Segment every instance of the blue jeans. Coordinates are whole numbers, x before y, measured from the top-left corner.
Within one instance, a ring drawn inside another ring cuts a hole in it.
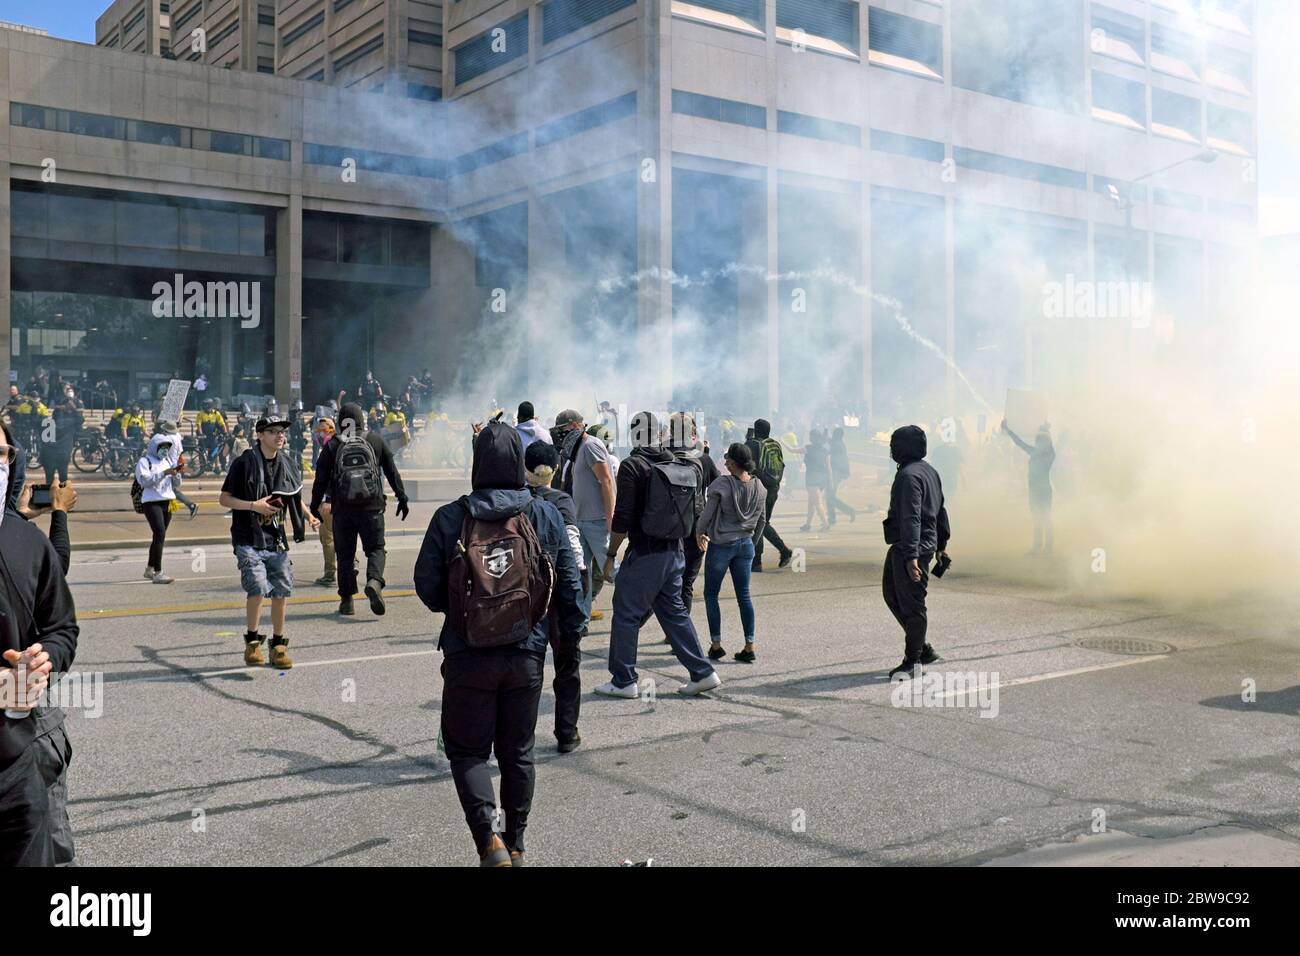
[[[714,671],[712,665],[703,655],[697,633],[683,602],[681,588],[685,560],[679,547],[672,550],[644,553],[629,551],[622,562],[614,584],[613,619],[609,649],[609,668],[614,686],[622,688],[638,682],[635,666],[638,648],[637,641],[640,627],[652,609],[679,662],[686,667],[692,681],[701,680]]]
[[[596,589],[596,580],[606,563],[610,533],[605,518],[588,520],[579,520],[577,524],[583,548],[583,556],[588,568],[586,592],[582,595],[582,604],[584,612],[589,620]]]
[[[288,551],[266,551],[243,545],[234,548],[243,588],[249,597],[287,598],[291,596],[293,585],[293,567]]]
[[[755,551],[752,539],[748,538],[727,544],[710,544],[705,556],[705,577],[704,594],[710,637],[714,643],[721,642],[721,614],[719,595],[724,580],[729,569],[731,575],[746,642],[753,642],[755,630],[755,614],[750,592],[751,575]]]

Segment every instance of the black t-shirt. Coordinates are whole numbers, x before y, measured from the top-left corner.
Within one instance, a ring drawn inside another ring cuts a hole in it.
[[[287,545],[283,528],[285,513],[283,508],[267,517],[250,510],[236,510],[232,512],[231,534],[234,546],[251,546],[259,550],[275,551],[285,549]],[[261,486],[265,495],[269,490],[269,478],[264,457],[259,449],[254,448],[252,454],[241,455],[233,462],[220,490],[243,500],[249,500],[250,486],[256,488],[258,484],[257,476],[249,474],[249,465],[255,463],[262,468]]]

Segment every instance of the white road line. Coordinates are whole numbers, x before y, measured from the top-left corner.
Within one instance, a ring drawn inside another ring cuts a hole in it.
[[[293,669],[308,667],[347,663],[351,663],[417,656],[428,656],[440,652],[435,648],[430,650],[411,652],[402,652],[379,655],[370,655],[348,658],[317,661],[295,662]],[[193,675],[199,678],[205,678],[244,673],[250,671],[259,671],[269,669],[264,666],[247,666],[218,671],[206,672]]]
[[[1032,683],[1110,669],[1135,665],[1153,661],[1168,659],[1169,655],[1153,655],[1060,671],[1003,680],[988,686],[987,691],[1012,686]],[[936,700],[957,696],[969,696],[969,688],[932,695]],[[929,673],[942,674],[941,670],[933,670]]]

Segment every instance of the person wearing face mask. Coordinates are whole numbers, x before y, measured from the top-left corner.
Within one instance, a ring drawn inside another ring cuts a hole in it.
[[[166,535],[176,497],[174,481],[180,470],[177,464],[180,436],[164,430],[165,423],[161,423],[158,431],[152,436],[144,453],[137,462],[135,469],[135,482],[139,489],[139,499],[151,532],[151,542],[144,577],[156,584],[171,584],[175,580],[161,572]]]
[[[65,579],[62,562],[51,541],[19,513],[7,507],[0,511],[0,768],[0,867],[71,865],[76,857],[67,810],[67,772],[72,753],[61,708],[39,704],[52,676],[66,673],[74,661],[79,633],[72,596]],[[6,490],[6,503],[15,495],[13,466],[16,454],[6,429],[0,451],[0,487]]]

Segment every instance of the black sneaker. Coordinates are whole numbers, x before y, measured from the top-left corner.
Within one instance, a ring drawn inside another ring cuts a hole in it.
[[[742,649],[741,651],[737,652],[733,655],[733,659],[739,662],[750,663],[754,663],[756,659],[756,656],[752,649]]]
[[[788,567],[792,560],[793,554],[793,550],[788,550],[781,554],[778,569],[782,569]]]
[[[919,671],[920,659],[910,659],[905,657],[899,665],[889,671],[889,678],[891,682],[896,675],[901,675],[906,678],[911,679],[914,675],[914,670]]]
[[[338,610],[339,615],[351,616],[356,615],[352,596],[341,598]]]
[[[718,660],[725,657],[725,650],[720,645],[710,646],[710,647],[707,653],[708,658],[712,660]]]
[[[751,573],[762,573],[763,569],[761,559],[755,558],[751,566]]]
[[[920,657],[920,662],[924,665],[928,665],[940,662],[943,660],[937,653],[929,643],[924,644],[922,653]]]
[[[371,609],[374,614],[378,616],[384,615],[386,609],[382,596],[382,584],[376,580],[372,579],[367,582],[364,592],[369,600]]]
[[[580,734],[576,734],[571,740],[560,740],[557,744],[557,749],[560,754],[567,754],[573,752],[581,746],[581,738]]]

